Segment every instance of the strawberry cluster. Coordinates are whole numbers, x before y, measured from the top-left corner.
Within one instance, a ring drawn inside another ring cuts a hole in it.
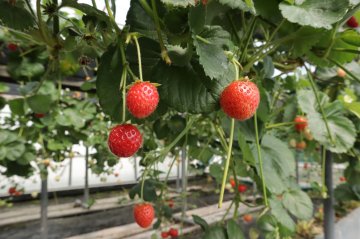
[[[161,238],[165,239],[169,237],[173,238],[177,238],[179,235],[178,230],[174,228],[170,228],[169,231],[165,231],[161,233]]]

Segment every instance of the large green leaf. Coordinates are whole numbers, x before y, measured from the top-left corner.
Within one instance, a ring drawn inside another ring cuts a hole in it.
[[[7,1],[3,0],[1,1],[0,2],[0,20],[5,26],[18,30],[24,30],[33,27],[35,22],[33,17],[30,13],[24,6],[22,1],[16,1],[19,2],[14,5],[13,6],[10,2],[12,1]]]
[[[199,5],[189,10],[189,15],[188,19],[190,27],[191,27],[191,31],[196,34],[200,33],[203,29],[205,24],[206,16],[206,7],[201,4],[199,4]]]
[[[12,113],[16,115],[24,115],[25,113],[25,103],[24,99],[20,98],[16,99],[15,99],[8,101],[8,103],[10,107]]]
[[[214,111],[218,105],[215,95],[210,92],[205,86],[203,82],[199,77],[197,73],[193,70],[191,66],[182,67],[172,66],[167,66],[164,62],[159,62],[157,66],[154,69],[151,81],[162,84],[158,88],[161,99],[176,110],[181,112],[200,113],[205,113]]]
[[[216,226],[212,227],[208,230],[205,233],[202,238],[203,239],[227,239],[226,233],[223,227],[219,226]]]
[[[341,106],[341,104],[337,101],[330,103],[328,98],[326,94],[319,92],[319,96],[321,104],[324,109],[325,113],[329,126],[331,134],[335,144],[333,145],[330,141],[326,127],[325,122],[322,116],[319,112],[319,108],[313,91],[309,90],[300,90],[297,95],[299,105],[303,112],[307,113],[309,124],[309,128],[313,135],[316,140],[323,144],[331,151],[337,153],[344,153],[353,146],[355,141],[356,133],[355,127],[351,121],[344,116],[343,117],[344,110]]]
[[[245,161],[250,164],[254,166],[255,166],[255,160],[251,150],[249,146],[246,142],[244,135],[240,132],[238,134],[238,143],[242,153],[244,161]]]
[[[271,214],[275,217],[278,222],[288,229],[288,230],[293,231],[295,230],[295,224],[293,220],[289,215],[285,209],[282,205],[280,201],[273,199],[269,199],[269,202],[271,210]]]
[[[227,223],[227,232],[228,238],[235,239],[243,239],[245,238],[243,233],[239,225],[233,220],[229,220]]]
[[[311,200],[307,194],[299,189],[293,190],[295,189],[291,189],[291,190],[284,193],[283,196],[283,200],[282,202],[284,207],[292,214],[298,218],[304,220],[310,219],[313,213],[313,205]]]
[[[97,94],[99,98],[99,102],[104,112],[110,116],[114,121],[121,121],[122,100],[122,96],[120,90],[120,85],[121,77],[123,69],[123,64],[120,50],[119,45],[115,44],[108,47],[107,51],[103,54],[100,60],[100,64],[98,70],[97,80],[96,82]]]
[[[245,0],[245,2],[242,0],[219,0],[219,2],[232,8],[233,9],[239,9],[245,11],[249,11],[253,13],[254,15],[255,11],[254,4],[253,5],[252,0],[249,1]],[[247,2],[251,3],[249,4],[245,3]]]
[[[231,48],[232,46],[230,40],[230,34],[219,26],[205,26],[204,30],[198,35],[194,34],[193,36],[197,54],[199,55],[199,62],[203,67],[206,74],[208,76],[212,79],[218,79],[224,75],[229,69],[233,65],[229,63],[229,62],[224,52],[224,48]]]
[[[47,113],[50,109],[52,101],[51,100],[51,95],[38,95],[40,94],[29,97],[26,99],[27,103],[33,112],[40,113]]]
[[[192,215],[194,223],[198,224],[202,229],[203,230],[205,231],[208,230],[209,226],[207,222],[202,218],[196,215]]]
[[[267,188],[273,193],[280,194],[287,189],[287,183],[290,176],[294,176],[295,172],[295,160],[292,152],[289,150],[288,145],[272,135],[266,134],[263,138],[261,144],[261,149],[264,175]],[[253,153],[258,163],[258,159],[255,147],[253,147]],[[257,164],[258,173],[259,171],[259,165]]]
[[[163,3],[178,7],[184,7],[191,6],[195,5],[195,1],[193,0],[161,0]]]
[[[301,4],[296,4],[292,5],[288,3],[284,2],[280,3],[279,7],[283,16],[291,22],[314,27],[315,28],[323,28],[330,29],[332,28],[332,24],[342,19],[342,18],[346,13],[349,6],[348,0],[329,0],[325,1],[313,0],[308,0],[301,2]]]

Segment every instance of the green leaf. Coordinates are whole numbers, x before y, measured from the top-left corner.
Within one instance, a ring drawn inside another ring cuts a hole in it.
[[[206,15],[206,8],[204,5],[200,4],[195,7],[190,9],[188,19],[191,30],[194,34],[199,34],[203,29],[205,25]]]
[[[215,163],[210,165],[210,175],[213,176],[218,184],[221,184],[223,175],[223,171],[221,165]]]
[[[227,223],[227,232],[228,238],[235,239],[245,239],[244,235],[240,227],[235,221],[231,219]]]
[[[342,31],[340,38],[342,40],[348,44],[355,46],[360,47],[360,34],[357,32],[353,30],[347,30],[343,32]]]
[[[145,180],[144,185],[144,189],[143,194],[145,202],[146,201],[155,202],[157,198],[156,189],[152,181],[150,180]],[[141,196],[141,183],[139,183],[133,187],[129,192],[129,197],[132,199],[134,199],[136,195]]]
[[[123,69],[123,64],[121,56],[120,49],[119,45],[115,44],[108,47],[107,51],[103,54],[100,60],[100,64],[98,70],[96,85],[97,93],[102,110],[107,114],[115,121],[121,121],[122,107],[122,95],[120,89],[120,82]]]
[[[295,176],[295,160],[293,154],[289,149],[287,144],[272,135],[267,134],[262,138],[261,146],[263,166],[264,175],[267,188],[273,193],[280,194],[287,189],[287,182],[290,176]],[[255,148],[253,148],[253,154],[257,160],[257,154]],[[258,173],[259,171],[259,166],[257,165]]]
[[[192,216],[194,223],[198,224],[202,229],[204,231],[208,230],[209,226],[207,222],[202,218],[201,217],[196,215],[192,215]]]
[[[35,96],[28,97],[26,100],[27,103],[33,112],[38,113],[47,113],[50,109],[52,103],[51,99],[51,95],[33,95]]]
[[[270,56],[266,56],[263,60],[263,74],[265,78],[272,78],[272,77],[274,74],[274,67],[272,59]]]
[[[252,152],[249,146],[246,142],[246,140],[244,136],[240,131],[238,134],[238,143],[242,153],[243,157],[244,160],[251,165],[255,166],[255,160],[253,156]]]
[[[205,86],[203,82],[190,66],[183,67],[171,66],[167,66],[164,62],[159,62],[157,66],[154,69],[151,80],[162,85],[158,87],[160,97],[166,104],[180,112],[201,113],[213,112],[219,106],[215,95],[210,92]]]
[[[313,213],[313,205],[311,200],[307,194],[299,189],[295,190],[291,190],[284,193],[282,202],[284,207],[292,214],[298,218],[303,220],[307,220],[311,218]]]
[[[332,0],[324,1],[312,0],[308,0],[301,3],[302,4],[291,5],[285,2],[280,3],[279,7],[283,16],[291,22],[300,24],[301,25],[311,26],[315,28],[322,28],[331,29],[333,23],[340,21],[346,13],[350,3],[346,0]]]
[[[294,57],[299,57],[303,55],[313,47],[311,46],[313,46],[321,40],[320,36],[324,34],[325,30],[324,29],[314,28],[307,26],[302,26],[296,31],[295,36],[291,41],[287,42],[287,44],[292,51]]]
[[[345,107],[359,118],[360,118],[360,102],[354,102],[346,104],[345,103]]]
[[[5,26],[18,30],[24,30],[33,27],[35,22],[34,19],[28,10],[26,10],[24,6],[22,1],[18,1],[16,2],[20,2],[13,5],[8,1],[2,0],[4,1],[0,1],[0,20]]]
[[[194,44],[196,48],[196,51],[199,56],[199,62],[203,67],[206,75],[213,79],[220,79],[229,69],[232,65],[228,60],[224,52],[224,48],[231,48],[232,46],[230,40],[230,34],[219,26],[205,26],[204,30],[198,35],[193,35],[194,40]]]
[[[271,210],[271,214],[275,217],[278,222],[291,231],[294,231],[295,229],[295,224],[293,220],[286,211],[282,205],[280,201],[270,198],[269,202]]]
[[[307,114],[308,118],[309,128],[313,135],[316,140],[323,144],[331,151],[337,153],[344,153],[354,145],[356,134],[355,126],[351,121],[344,116],[344,109],[342,109],[340,102],[336,101],[329,104],[329,99],[327,95],[319,91],[319,96],[322,107],[323,106],[327,119],[332,137],[334,140],[335,145],[332,145],[328,136],[328,133],[326,129],[325,122],[319,112],[319,108],[313,91],[309,90],[300,90],[297,94],[298,101],[299,105],[303,112]]]
[[[202,238],[203,239],[227,239],[227,236],[225,230],[220,226],[216,226],[212,227],[208,230],[207,230]]]
[[[254,5],[252,1],[253,0],[245,0],[245,2],[242,0],[219,0],[220,3],[228,6],[232,8],[233,9],[239,9],[243,11],[249,11],[254,14],[255,14],[255,10]]]
[[[25,151],[25,147],[23,143],[21,142],[15,142],[7,145],[8,149],[7,148],[7,153],[6,158],[12,161],[16,161]]]
[[[172,6],[178,7],[182,7],[193,6],[195,5],[195,1],[193,0],[160,0],[164,3]]]
[[[9,86],[8,86],[4,83],[0,83],[0,93],[4,93],[9,91],[10,90]]]
[[[16,99],[15,99],[8,101],[8,103],[12,113],[16,115],[24,115],[25,113],[25,103],[24,99],[20,98]]]

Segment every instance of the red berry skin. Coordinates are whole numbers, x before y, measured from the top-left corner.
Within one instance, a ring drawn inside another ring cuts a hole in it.
[[[133,116],[140,119],[148,116],[154,112],[159,102],[159,95],[156,87],[152,84],[148,82],[137,82],[131,86],[127,93],[126,100],[126,104],[129,111]]]
[[[13,43],[9,43],[7,46],[10,51],[15,52],[17,50],[18,46],[17,45]]]
[[[251,118],[257,110],[260,100],[260,95],[257,85],[247,80],[236,80],[228,85],[221,94],[220,99],[220,105],[223,110],[228,116],[236,119],[242,121]]]
[[[161,238],[165,239],[169,237],[169,233],[167,232],[162,232],[161,234]]]
[[[346,23],[349,27],[353,28],[357,28],[359,25],[357,20],[353,15],[352,17],[348,19]]]
[[[140,132],[137,128],[136,126],[129,124],[121,124],[123,125],[118,125],[111,129],[111,131],[108,138],[108,145],[111,152],[115,155],[119,157],[129,157],[135,154],[141,146],[142,144],[142,136]]]
[[[40,119],[41,118],[45,117],[45,114],[41,113],[35,113],[34,115],[35,117]]]
[[[300,132],[306,130],[304,129],[308,126],[308,122],[306,118],[302,116],[296,116],[294,120],[295,124],[295,127],[296,131]]]
[[[170,228],[169,232],[168,232],[171,237],[174,238],[178,237],[178,230],[173,228]]]
[[[169,207],[172,208],[174,207],[174,200],[173,199],[169,199],[171,200],[167,200],[169,201],[167,202]]]
[[[340,182],[346,182],[346,178],[343,176],[342,176],[339,178]]]
[[[139,204],[135,205],[133,212],[133,214],[135,221],[140,227],[145,228],[149,227],[152,223],[154,219],[155,215],[155,213],[154,209],[152,205],[148,203],[141,203],[143,204]]]
[[[8,189],[8,193],[11,195],[13,195],[17,192],[15,187],[11,187]]]
[[[243,216],[243,220],[248,223],[252,222],[253,219],[252,215],[248,214],[246,214]]]
[[[247,191],[247,186],[243,184],[239,184],[241,185],[238,185],[238,190],[241,194],[242,193]]]
[[[229,181],[233,189],[234,187],[235,189],[236,183],[234,179],[232,177]]]

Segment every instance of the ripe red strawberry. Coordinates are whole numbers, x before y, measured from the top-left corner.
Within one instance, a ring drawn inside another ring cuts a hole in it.
[[[220,103],[221,107],[226,114],[231,117],[242,121],[251,118],[257,110],[260,100],[260,96],[258,88],[255,84],[247,80],[236,80],[228,85],[221,94],[220,99]]]
[[[165,239],[169,237],[169,233],[167,232],[161,232],[161,238]]]
[[[246,214],[243,216],[243,220],[248,223],[252,222],[253,218],[251,214]]]
[[[353,28],[357,28],[359,25],[357,19],[353,16],[349,18],[346,23],[349,27]]]
[[[178,230],[173,228],[170,228],[169,232],[168,232],[172,239],[173,238],[177,238],[178,236]]]
[[[154,112],[158,104],[159,100],[159,95],[157,89],[154,85],[149,82],[135,82],[130,88],[127,94],[126,99],[126,104],[128,109],[133,116],[137,118],[144,118],[148,116]]]
[[[111,131],[108,138],[108,144],[110,151],[114,154],[119,157],[129,157],[135,154],[141,146],[142,144],[142,136],[136,126],[129,124],[121,124],[123,125],[118,125],[111,129]]]
[[[309,168],[309,166],[307,162],[305,162],[303,166],[303,167],[305,170]]]
[[[235,180],[232,178],[231,177],[229,181],[233,189],[234,187],[235,189],[236,184]]]
[[[305,129],[308,125],[307,118],[302,116],[296,116],[294,120],[295,123],[295,127],[296,131],[300,132],[305,130]]]
[[[15,194],[17,191],[15,187],[11,187],[8,189],[8,193],[11,195]]]
[[[238,190],[241,194],[242,193],[247,191],[247,186],[243,184],[239,184],[241,185],[238,185]]]
[[[139,204],[135,205],[133,212],[134,218],[136,222],[140,227],[145,228],[149,227],[152,223],[155,216],[155,212],[153,207],[151,204],[147,203],[141,203],[143,204]]]
[[[14,43],[9,43],[7,46],[7,47],[10,51],[15,52],[17,50],[18,46]]]
[[[343,176],[342,176],[339,178],[340,182],[346,182],[346,178]]]

